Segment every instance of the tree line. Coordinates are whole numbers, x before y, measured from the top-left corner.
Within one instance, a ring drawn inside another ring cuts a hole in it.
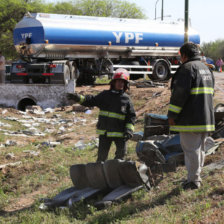
[[[224,59],[224,38],[223,40],[219,39],[213,42],[205,43],[204,43],[201,48],[205,56],[209,57],[213,59],[215,61],[219,58],[220,58]]]
[[[52,3],[48,3],[43,0],[0,0],[0,49],[6,57],[8,59],[14,59],[18,57],[15,50],[13,43],[13,30],[15,26],[22,18],[26,12],[36,13],[35,12],[49,13],[64,14],[79,15],[98,16],[110,17],[127,18],[137,18],[142,19],[146,18],[141,8],[138,7],[135,3],[131,3],[125,0],[77,0],[61,2]],[[216,40],[216,41],[202,44],[201,48],[205,56],[210,57],[216,61],[219,57],[224,58],[224,40]]]
[[[115,0],[83,0],[71,1],[52,3],[47,3],[42,0],[0,0],[0,48],[3,53],[7,59],[14,59],[19,56],[16,53],[13,43],[13,30],[16,24],[22,19],[26,12],[34,13],[38,12],[47,13],[65,14],[76,15],[101,16],[107,17],[130,18],[146,18],[142,11],[135,3],[131,3],[127,1]]]

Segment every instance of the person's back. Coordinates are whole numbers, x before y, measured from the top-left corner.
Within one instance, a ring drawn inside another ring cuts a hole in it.
[[[185,43],[180,49],[181,58],[182,64],[174,75],[171,88],[172,90],[168,114],[168,119],[170,127],[170,130],[180,132],[180,143],[183,150],[184,151],[185,163],[188,173],[187,178],[183,185],[183,189],[198,189],[201,185],[201,179],[200,174],[204,163],[205,153],[205,138],[207,137],[208,133],[215,130],[215,123],[213,107],[214,81],[214,77],[212,72],[200,59],[198,46],[193,43]]]
[[[195,57],[182,65],[178,74],[181,75],[181,78],[177,77],[185,85],[184,83],[188,83],[191,79],[191,85],[188,89],[189,93],[186,91],[185,94],[188,95],[188,99],[184,105],[178,118],[177,123],[185,126],[185,131],[188,131],[188,126],[194,126],[196,129],[198,125],[201,127],[201,131],[207,131],[207,129],[210,129],[210,124],[214,124],[214,119],[213,114],[209,113],[212,109],[207,107],[213,105],[213,98],[214,78],[211,72],[205,64],[200,61],[199,57]],[[177,130],[179,127],[170,127]],[[187,86],[185,86],[185,90],[187,91]],[[204,93],[211,93],[209,94],[202,94]],[[206,124],[203,122],[207,121]]]

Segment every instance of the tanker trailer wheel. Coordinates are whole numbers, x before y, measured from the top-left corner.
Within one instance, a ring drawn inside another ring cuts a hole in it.
[[[169,75],[170,73],[169,68],[166,62],[164,61],[159,61],[154,65],[153,74],[149,74],[149,78],[154,81],[161,81],[169,79]]]
[[[67,85],[70,79],[70,70],[68,65],[64,65],[64,84]]]

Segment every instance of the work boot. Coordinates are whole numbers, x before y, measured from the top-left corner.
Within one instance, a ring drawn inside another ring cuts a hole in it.
[[[182,185],[183,189],[186,190],[190,190],[188,189],[192,190],[199,189],[201,185],[201,182],[197,181],[199,182],[184,182]]]

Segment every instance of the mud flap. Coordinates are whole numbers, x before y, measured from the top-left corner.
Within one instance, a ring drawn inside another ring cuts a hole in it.
[[[70,207],[72,207],[73,203],[93,197],[102,192],[103,192],[103,189],[96,189],[89,187],[91,188],[87,188],[80,190],[80,191],[76,196],[76,194],[71,197],[67,202],[67,206]]]
[[[107,184],[105,178],[103,170],[103,163],[98,162],[100,163],[78,164],[74,165],[70,167],[70,176],[72,181],[75,186],[67,189],[61,192],[52,199],[45,200],[44,202],[45,206],[50,207],[55,207],[62,206],[66,205],[70,207],[72,206],[72,203],[92,197],[101,192],[106,188],[107,188]]]
[[[125,185],[120,185],[122,186],[118,187],[108,194],[100,201],[95,203],[95,205],[97,208],[101,208],[113,204],[111,203],[119,201],[129,196],[133,193],[143,188],[143,185],[138,186],[136,187],[132,187]]]
[[[104,191],[108,188],[105,177],[103,169],[103,162],[98,162],[96,163],[89,163],[85,165],[83,164],[78,164],[71,167],[70,172],[71,177],[74,184],[76,183],[80,187],[85,185],[88,184],[88,187],[85,188],[80,191],[77,195],[75,193],[68,201],[66,206],[71,207],[73,203],[92,197],[93,197],[100,193]],[[82,180],[81,185],[79,183],[81,177]],[[81,169],[82,173],[79,173],[79,169]]]
[[[44,204],[48,207],[57,207],[66,205],[66,201],[70,198],[76,196],[74,195],[78,195],[83,192],[82,191],[81,189],[74,188],[76,187],[72,187],[70,188],[69,188],[61,192],[52,199],[48,199],[44,200]]]
[[[105,174],[108,185],[112,188],[116,188],[108,194],[100,201],[96,203],[95,202],[95,206],[99,208],[112,204],[112,203],[123,199],[130,195],[134,192],[144,187],[143,183],[144,184],[150,188],[150,185],[148,181],[148,177],[146,173],[147,171],[147,167],[143,164],[142,164],[138,167],[135,162],[131,161],[113,160],[109,160],[105,162],[104,167]]]
[[[144,187],[144,183],[149,189],[150,187],[148,173],[148,168],[146,165],[142,164],[139,165],[132,161],[114,160],[109,160],[104,163],[102,162],[83,164],[78,164],[71,166],[70,170],[70,174],[72,181],[75,186],[67,189],[63,191],[57,195],[52,199],[45,200],[45,206],[50,207],[54,207],[68,205],[66,206],[71,207],[73,203],[93,197],[101,193],[106,193],[111,192],[105,196],[102,200],[96,203],[96,206],[100,206],[106,204],[110,204],[115,201],[121,200],[130,195],[134,192]]]

